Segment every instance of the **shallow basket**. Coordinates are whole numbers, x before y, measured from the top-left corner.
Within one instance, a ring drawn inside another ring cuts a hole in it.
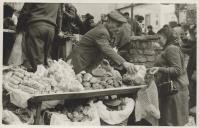
[[[105,122],[101,119],[100,118],[100,122],[101,126],[127,126],[128,120],[128,118],[122,122],[121,123],[112,125],[113,124],[109,124]]]

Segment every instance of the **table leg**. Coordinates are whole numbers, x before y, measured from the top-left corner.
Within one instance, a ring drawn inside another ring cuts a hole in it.
[[[41,113],[41,108],[42,102],[38,102],[36,106],[36,118],[34,123],[35,125],[39,125]]]

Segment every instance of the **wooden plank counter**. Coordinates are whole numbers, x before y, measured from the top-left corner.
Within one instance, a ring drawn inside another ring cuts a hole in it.
[[[70,92],[59,94],[50,94],[34,96],[35,97],[30,98],[28,102],[30,102],[32,104],[36,105],[36,118],[34,123],[35,125],[39,125],[40,118],[41,114],[41,109],[42,103],[43,101],[58,100],[65,100],[76,99],[80,99],[96,97],[106,96],[110,95],[114,95],[131,94],[131,93],[133,94],[137,93],[138,90],[147,86],[148,85],[141,85],[137,86],[132,86],[128,87],[114,88],[107,89],[91,90],[87,90],[79,92]]]
[[[141,85],[137,86],[134,86],[118,88],[103,89],[93,90],[88,90],[77,92],[70,92],[59,94],[50,94],[35,96],[28,100],[31,102],[39,102],[43,101],[58,100],[76,99],[80,99],[87,98],[96,97],[112,95],[117,95],[133,93],[137,92],[138,90],[147,86],[148,85]]]

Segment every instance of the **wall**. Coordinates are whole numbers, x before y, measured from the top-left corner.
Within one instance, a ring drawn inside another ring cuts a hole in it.
[[[161,24],[160,25],[161,27],[166,24],[167,24],[171,21],[177,21],[177,18],[175,14],[175,5],[173,4],[169,4],[171,5],[161,5],[160,12],[161,10],[160,21]]]
[[[177,19],[175,15],[175,5],[173,4],[160,4],[156,3],[158,4],[147,4],[135,6],[133,11],[134,15],[142,15],[146,20],[146,16],[147,14],[150,18],[149,23],[145,25],[149,25],[149,24],[153,26],[155,32],[157,32],[163,25],[167,24],[171,21],[177,21]],[[131,9],[129,8],[124,8],[126,9],[121,9],[121,12],[129,12],[131,15]],[[144,26],[145,24],[145,19],[143,22]],[[143,30],[146,30],[146,28],[143,28]]]
[[[157,56],[156,51],[155,45],[154,44],[158,42],[159,39],[158,36],[132,36],[131,38],[130,47],[129,45],[130,50],[128,52],[128,58],[125,58],[126,60],[135,64],[142,65],[142,64],[146,66],[147,67],[152,67]]]
[[[160,28],[160,23],[159,18],[161,14],[160,9],[161,5],[159,4],[148,4],[146,5],[141,5],[134,7],[133,14],[134,12],[134,16],[137,15],[141,15],[145,18],[145,15],[150,15],[150,23],[153,27],[155,32]],[[145,24],[145,20],[143,22],[144,26]]]

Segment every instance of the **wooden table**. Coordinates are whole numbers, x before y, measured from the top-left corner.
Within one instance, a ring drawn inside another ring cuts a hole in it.
[[[41,111],[41,106],[43,101],[58,100],[62,100],[79,99],[91,98],[98,97],[112,95],[132,94],[135,94],[138,90],[147,86],[148,85],[140,85],[138,86],[134,86],[118,88],[103,89],[95,90],[87,90],[79,92],[70,92],[59,94],[50,94],[35,96],[31,98],[30,98],[28,102],[30,102],[32,104],[36,105],[36,119],[34,123],[36,125],[40,124],[39,123]]]

